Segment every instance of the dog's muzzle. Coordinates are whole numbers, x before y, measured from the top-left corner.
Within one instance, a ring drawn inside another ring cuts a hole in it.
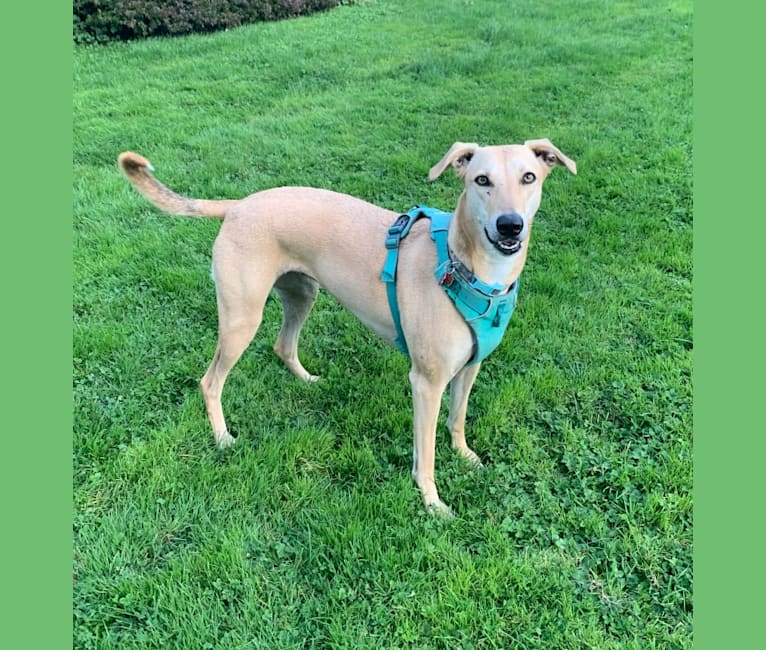
[[[499,252],[505,255],[511,255],[516,253],[521,249],[522,240],[520,236],[524,227],[524,220],[518,213],[510,213],[508,214],[502,214],[496,219],[495,226],[497,234],[496,238],[491,235],[489,231],[485,227],[485,234],[487,238]]]

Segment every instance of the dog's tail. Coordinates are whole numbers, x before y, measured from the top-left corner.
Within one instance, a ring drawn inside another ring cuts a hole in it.
[[[147,159],[133,152],[126,151],[119,155],[118,162],[121,170],[135,189],[160,209],[169,213],[183,216],[223,218],[228,209],[240,201],[234,200],[207,200],[190,198],[177,194],[161,183],[150,173],[154,168]]]

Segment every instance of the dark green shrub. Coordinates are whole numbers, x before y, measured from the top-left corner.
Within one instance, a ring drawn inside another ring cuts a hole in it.
[[[101,43],[113,40],[130,40],[156,36],[178,35],[219,30],[254,22],[284,19],[328,9],[343,3],[343,0],[73,0],[73,36],[76,43]]]

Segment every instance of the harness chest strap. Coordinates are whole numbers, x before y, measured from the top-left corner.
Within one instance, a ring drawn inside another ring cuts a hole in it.
[[[405,354],[409,354],[401,323],[396,290],[396,274],[400,241],[408,234],[414,222],[422,217],[429,218],[431,223],[431,237],[435,244],[437,252],[437,263],[434,269],[435,278],[450,298],[458,311],[471,329],[474,346],[473,354],[467,365],[478,363],[488,356],[499,344],[515,308],[518,292],[518,281],[509,287],[497,284],[488,284],[475,277],[463,264],[452,255],[447,243],[448,227],[453,214],[424,206],[417,206],[405,214],[400,216],[389,230],[386,241],[387,255],[380,278],[386,283],[388,302],[397,333],[395,344]]]

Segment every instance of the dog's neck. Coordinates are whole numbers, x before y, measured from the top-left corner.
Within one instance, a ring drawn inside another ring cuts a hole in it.
[[[448,231],[448,245],[458,259],[481,280],[488,284],[501,284],[508,287],[517,280],[524,266],[526,259],[529,236],[523,243],[519,252],[509,256],[503,256],[488,245],[482,232],[477,232],[477,224],[469,218],[464,205],[464,195],[462,193]]]

